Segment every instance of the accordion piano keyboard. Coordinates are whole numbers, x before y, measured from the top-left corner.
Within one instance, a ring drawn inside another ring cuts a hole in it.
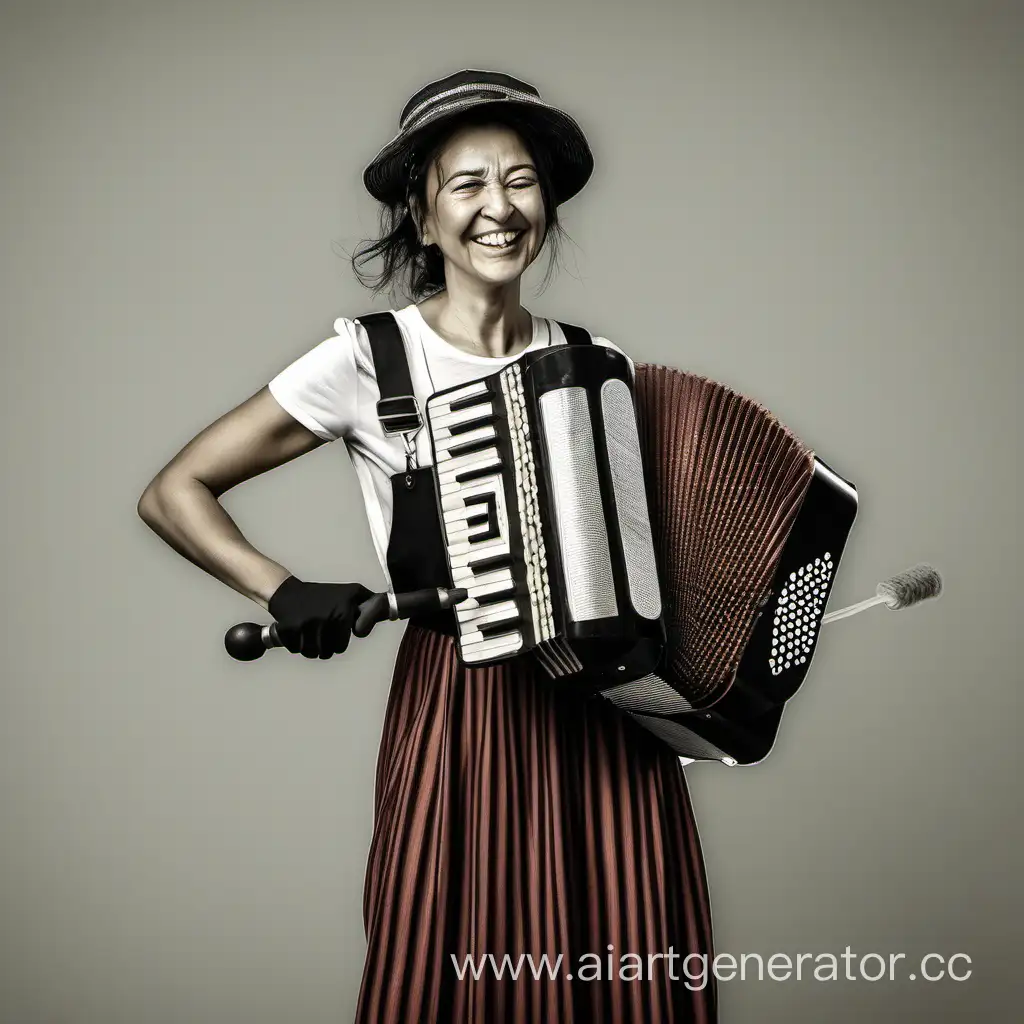
[[[513,654],[523,646],[522,615],[516,598],[504,480],[508,470],[502,459],[497,440],[495,403],[485,381],[478,381],[432,399],[428,406],[429,423],[435,451],[437,479],[446,544],[454,587],[465,587],[469,597],[454,608],[460,634],[460,649],[465,662],[485,662]]]

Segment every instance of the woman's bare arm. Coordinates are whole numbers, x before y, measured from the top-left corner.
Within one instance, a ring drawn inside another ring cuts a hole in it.
[[[217,499],[230,488],[308,452],[326,443],[283,410],[266,387],[201,431],[157,475],[142,494],[137,507],[140,517],[168,544],[199,567],[266,609],[269,598],[290,572],[251,546]]]

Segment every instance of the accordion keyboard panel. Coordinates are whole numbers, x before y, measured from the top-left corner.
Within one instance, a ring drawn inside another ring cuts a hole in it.
[[[512,568],[514,520],[508,507],[505,482],[509,468],[499,446],[495,421],[501,410],[486,381],[479,381],[434,397],[428,404],[429,425],[434,447],[441,516],[454,587],[465,587],[469,596],[454,608],[460,633],[462,654],[466,662],[484,662],[510,655],[524,647],[522,620]]]

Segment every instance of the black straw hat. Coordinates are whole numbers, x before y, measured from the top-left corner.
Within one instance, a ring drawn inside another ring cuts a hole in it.
[[[576,121],[564,112],[542,101],[536,88],[513,77],[496,72],[465,70],[429,84],[414,95],[402,110],[398,134],[378,154],[364,171],[363,182],[372,196],[385,203],[403,201],[406,195],[410,158],[416,145],[446,122],[454,120],[471,109],[493,106],[498,120],[502,109],[515,109],[526,126],[530,144],[543,147],[550,158],[555,205],[563,203],[582,189],[593,171],[593,157],[585,136]]]

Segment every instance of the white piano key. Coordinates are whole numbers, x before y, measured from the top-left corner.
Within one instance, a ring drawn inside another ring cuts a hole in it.
[[[454,609],[460,622],[464,625],[471,622],[476,623],[476,629],[483,623],[500,621],[514,618],[520,615],[521,611],[515,597],[507,595],[500,600],[493,600],[482,604],[471,599],[459,603]]]
[[[496,583],[511,583],[513,579],[511,569],[507,568],[494,569],[484,573],[476,574],[467,568],[463,567],[453,570],[453,583],[457,586],[468,590],[470,598],[475,595],[477,588],[486,587]]]
[[[487,604],[481,605],[478,599],[497,593],[514,592],[514,582],[509,579],[485,586],[474,587],[472,591],[473,596],[468,597],[459,603],[457,607],[467,611],[474,608],[485,607]]]
[[[489,396],[483,397],[478,404],[452,412],[441,415],[431,416],[431,427],[435,436],[444,436],[450,433],[451,427],[467,422],[482,416],[494,413],[494,406]]]
[[[500,537],[489,541],[470,546],[471,550],[454,555],[449,555],[449,562],[452,570],[466,566],[473,560],[488,558],[509,553],[509,545],[507,539]]]
[[[489,482],[493,483],[496,489],[501,480],[500,464],[493,466],[479,465],[478,469],[494,469],[491,473],[486,476],[476,477],[469,481],[458,482],[454,478],[446,482],[439,482],[439,494],[443,497],[461,494],[469,485]]]
[[[487,638],[478,630],[460,630],[459,645],[464,651],[499,646],[515,638],[518,643],[522,643],[522,624],[509,623],[509,630],[498,633],[493,633]]]
[[[442,512],[466,508],[466,500],[471,497],[493,494],[498,502],[503,503],[503,490],[500,486],[500,478],[489,478],[491,479],[473,481],[465,486],[460,492],[441,496]],[[485,507],[481,502],[470,506],[478,511],[484,511]]]
[[[447,469],[447,464],[458,459],[465,459],[466,455],[458,455],[454,456],[441,447],[435,445],[434,450],[436,457],[435,461],[439,470],[442,466]],[[480,449],[470,455],[481,455],[485,452],[497,450],[498,442],[496,441],[493,449]],[[486,428],[480,427],[481,431]],[[470,431],[471,434],[476,431]]]
[[[486,514],[489,508],[482,501],[469,504],[464,500],[460,502],[452,502],[453,507],[444,510],[442,515],[444,527],[446,531],[450,528],[460,528],[458,524],[465,523],[470,517]],[[492,484],[490,492],[495,494],[499,489],[499,481],[489,477],[486,482]],[[459,497],[465,499],[474,495],[470,494],[467,486],[467,491]],[[471,483],[475,485],[486,481],[478,480]]]
[[[501,459],[500,454],[495,448],[448,460],[444,465],[444,469],[437,472],[437,478],[440,484],[453,483],[459,474],[476,469],[493,466],[497,467],[501,466]]]
[[[469,542],[470,538],[487,531],[485,526],[475,526],[473,527],[463,526],[461,527],[451,527],[445,530],[445,538],[446,548],[450,551],[452,547]]]
[[[486,536],[486,532],[481,527],[475,527],[469,530],[463,531],[456,535],[449,535],[446,546],[448,555],[452,558],[457,558],[468,553],[474,553],[482,549],[481,545],[495,541],[501,540],[500,536]]]
[[[448,392],[442,397],[433,398],[430,403],[430,408],[449,410],[452,403],[471,396],[488,393],[487,381],[479,380],[470,383],[463,387]]]
[[[505,653],[511,653],[517,650],[522,646],[523,640],[522,634],[519,628],[514,627],[507,633],[495,634],[485,639],[479,631],[473,631],[460,635],[460,648],[465,660],[480,660],[499,656]]]
[[[453,526],[445,530],[445,539],[446,549],[451,546],[468,543],[472,537],[476,539],[472,543],[482,543],[485,539],[495,540],[501,537],[500,532],[489,537],[485,536],[490,533],[489,524],[481,524],[470,526],[464,524],[459,526]]]
[[[491,537],[471,539],[475,534],[483,531],[483,527],[474,527],[467,531],[462,531],[460,536],[447,536],[447,552],[453,565],[466,554],[474,555],[487,553],[490,549],[489,545],[502,545],[507,551],[508,545],[508,539],[500,534]]]
[[[474,608],[466,608],[467,601],[455,606],[456,615],[463,629],[471,628],[478,628],[483,624],[500,621],[518,616],[519,610],[514,600],[508,600],[489,604],[479,605]]]
[[[439,484],[438,490],[439,496],[443,499],[458,496],[467,485],[466,483],[458,483],[453,481],[445,484]],[[473,483],[489,480],[500,479],[499,475],[496,473],[489,477],[479,477],[473,480]],[[484,508],[480,507],[479,511],[484,511]]]
[[[458,545],[482,543],[486,540],[494,540],[502,537],[500,530],[495,533],[490,532],[490,523],[467,526],[449,527],[445,532],[446,547],[450,553],[457,553],[453,550]]]
[[[472,589],[473,596],[501,589],[499,585],[510,586],[514,583],[513,571],[509,568],[503,568],[479,575],[477,582]]]
[[[435,449],[439,452],[448,453],[449,449],[472,442],[496,437],[496,430],[494,424],[489,424],[460,434],[441,439],[435,439]]]
[[[496,445],[494,446],[454,456],[445,462],[443,468],[438,469],[438,473],[455,474],[483,461],[495,459],[501,460],[501,454]]]
[[[470,406],[452,411],[453,402],[445,401],[442,408],[438,405],[430,419],[440,427],[447,426],[444,420],[454,423],[460,422],[460,418],[472,413],[473,409],[494,409],[496,396],[488,391],[479,391],[475,402]],[[464,397],[471,398],[472,394]],[[472,419],[471,414],[467,419]]]
[[[501,645],[493,644],[483,647],[478,644],[472,648],[473,653],[467,653],[465,647],[462,648],[462,656],[465,663],[471,666],[476,663],[507,656],[514,653],[522,647],[522,636],[517,633],[507,640],[503,640]]]

